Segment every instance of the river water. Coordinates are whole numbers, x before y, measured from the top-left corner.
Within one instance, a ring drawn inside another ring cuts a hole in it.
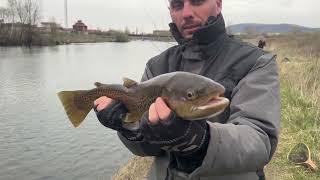
[[[129,159],[132,155],[119,140],[115,132],[106,128],[99,123],[95,116],[94,112],[90,112],[86,120],[77,128],[73,128],[66,115],[56,93],[63,90],[89,89],[94,87],[93,83],[97,81],[104,83],[121,83],[123,77],[128,77],[139,81],[143,72],[147,60],[153,56],[170,47],[172,43],[145,41],[133,41],[128,43],[75,44],[62,46],[48,47],[36,47],[31,49],[18,47],[0,48],[0,179],[9,180],[23,179],[42,180],[99,179],[109,179],[115,171]]]

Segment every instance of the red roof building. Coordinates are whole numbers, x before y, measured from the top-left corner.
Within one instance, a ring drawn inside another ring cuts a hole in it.
[[[78,20],[73,26],[73,31],[78,32],[86,32],[87,30],[87,26],[80,20]]]

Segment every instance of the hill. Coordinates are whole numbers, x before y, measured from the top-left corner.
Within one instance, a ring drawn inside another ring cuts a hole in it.
[[[320,31],[320,28],[313,28],[307,27],[291,24],[266,24],[246,23],[241,23],[243,24],[238,24],[232,25],[227,27],[228,31],[233,34],[250,33],[279,33],[298,32],[313,32]]]

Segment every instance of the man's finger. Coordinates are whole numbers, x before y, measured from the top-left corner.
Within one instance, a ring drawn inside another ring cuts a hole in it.
[[[105,96],[103,96],[99,98],[94,101],[94,106],[96,106],[96,109],[98,112],[104,109],[110,105],[112,102],[114,100]]]
[[[149,117],[149,122],[152,124],[157,124],[159,120],[159,116],[156,110],[155,103],[152,103],[149,108],[149,115],[148,119]]]
[[[169,117],[171,112],[171,109],[169,108],[161,97],[159,97],[156,99],[155,106],[156,110],[158,115],[160,119],[160,120],[164,120],[164,121],[168,120]]]

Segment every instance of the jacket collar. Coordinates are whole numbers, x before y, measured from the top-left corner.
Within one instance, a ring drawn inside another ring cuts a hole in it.
[[[184,39],[178,29],[176,25],[177,24],[171,23],[169,24],[170,30],[173,36],[180,45],[188,42],[191,41],[197,42],[197,44],[202,45],[207,45],[217,40],[220,36],[226,32],[224,19],[223,18],[222,14],[220,14],[216,17],[212,16],[208,18],[206,24],[194,33],[192,38],[190,39]]]

